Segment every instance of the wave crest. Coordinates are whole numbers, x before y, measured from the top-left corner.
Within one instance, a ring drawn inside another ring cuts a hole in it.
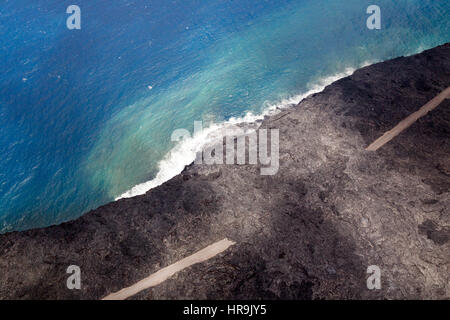
[[[254,114],[250,111],[244,117],[233,117],[223,123],[217,124],[211,124],[208,128],[204,128],[201,132],[189,138],[184,139],[175,145],[162,160],[158,164],[159,169],[157,175],[152,180],[139,184],[117,197],[116,201],[120,199],[133,197],[141,195],[171,179],[182,172],[186,166],[194,162],[197,153],[201,151],[204,147],[218,141],[223,137],[223,131],[230,126],[236,125],[251,124],[261,120],[266,116],[271,116],[290,106],[299,104],[305,98],[315,93],[321,92],[325,87],[338,80],[353,74],[356,68],[347,68],[342,72],[321,79],[309,87],[310,88],[307,92],[293,96],[274,104],[269,104],[268,107],[258,114]],[[363,67],[369,65],[369,63],[365,63],[359,67]]]

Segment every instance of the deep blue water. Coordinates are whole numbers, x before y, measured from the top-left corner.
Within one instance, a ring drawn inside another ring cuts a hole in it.
[[[264,0],[77,0],[71,1],[51,0],[0,0],[0,232],[45,226],[75,218],[87,211],[110,201],[135,185],[156,177],[158,164],[174,145],[170,140],[171,131],[178,128],[192,129],[194,120],[211,120],[218,122],[245,115],[249,111],[260,112],[269,104],[306,91],[320,79],[363,64],[415,53],[450,41],[450,2],[446,0],[376,0]],[[366,26],[366,8],[372,4],[380,5],[382,12],[382,30],[368,30]],[[66,7],[76,3],[81,9],[81,30],[67,30],[66,25]]]

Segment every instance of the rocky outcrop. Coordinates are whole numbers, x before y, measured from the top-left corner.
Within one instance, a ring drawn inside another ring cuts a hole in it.
[[[154,272],[224,237],[237,243],[218,257],[184,270],[159,286],[139,293],[134,299],[403,299],[448,299],[450,295],[450,196],[450,100],[447,101],[375,153],[365,151],[366,146],[450,85],[450,43],[413,56],[399,58],[363,68],[292,107],[264,120],[260,127],[280,129],[280,168],[275,176],[260,176],[258,165],[191,165],[173,179],[141,196],[111,203],[88,213],[74,221],[43,229],[0,235],[0,299],[97,299],[130,285]],[[68,290],[66,268],[73,264],[80,266],[82,274],[82,290]],[[381,290],[368,290],[366,270],[371,264],[381,268]]]

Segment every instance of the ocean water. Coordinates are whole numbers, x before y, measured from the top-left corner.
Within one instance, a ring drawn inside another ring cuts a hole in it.
[[[219,128],[221,124],[253,120],[279,106],[299,101],[306,93],[320,90],[326,84],[366,64],[415,53],[450,41],[450,2],[446,0],[345,0],[171,0],[75,0],[70,2],[57,0],[0,0],[0,232],[47,226],[76,218],[85,212],[115,199],[140,194],[172,177],[193,159],[193,152],[206,137],[200,136],[180,144],[169,141],[173,130],[180,128],[191,130],[196,119],[212,124],[209,133]],[[381,7],[382,30],[370,30],[366,27],[367,7],[373,3]],[[81,7],[81,30],[68,30],[66,9],[71,3]]]

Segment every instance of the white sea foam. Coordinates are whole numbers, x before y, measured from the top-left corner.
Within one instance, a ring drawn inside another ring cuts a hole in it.
[[[229,133],[230,127],[239,124],[251,124],[263,119],[266,116],[270,116],[279,112],[285,108],[297,104],[310,95],[321,91],[330,84],[344,77],[351,75],[356,70],[352,68],[346,68],[343,72],[321,79],[310,86],[307,92],[297,95],[274,104],[269,104],[262,113],[256,114],[249,112],[245,116],[237,118],[233,117],[225,122],[218,124],[211,124],[208,128],[204,128],[201,132],[176,144],[174,148],[158,163],[159,170],[155,178],[151,180],[137,185],[124,193],[115,199],[130,198],[136,196],[141,195],[171,179],[182,172],[184,168],[195,160],[197,153],[204,149],[204,147],[213,144],[223,137],[225,130]],[[361,67],[367,66],[370,63],[364,63]]]

